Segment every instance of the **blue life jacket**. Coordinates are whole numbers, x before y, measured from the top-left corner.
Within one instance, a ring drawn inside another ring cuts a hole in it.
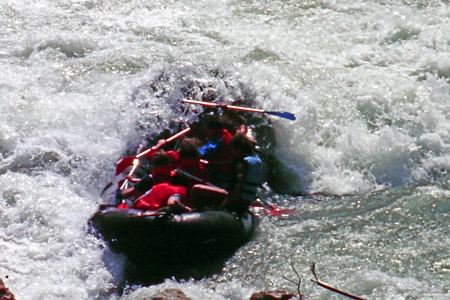
[[[241,199],[248,203],[255,201],[257,196],[257,189],[261,184],[263,180],[263,168],[261,160],[257,154],[254,154],[249,156],[244,157],[244,161],[246,162],[247,166],[247,171],[243,180],[242,186],[242,190]]]

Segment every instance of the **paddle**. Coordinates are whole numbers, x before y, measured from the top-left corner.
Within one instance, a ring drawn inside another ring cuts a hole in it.
[[[134,156],[127,156],[120,159],[116,164],[116,170],[115,174],[117,175],[121,173],[128,167],[133,163],[134,159],[139,158],[152,152],[156,152],[164,146],[188,133],[191,129],[189,127],[185,129],[164,140],[158,144],[142,152],[137,154]]]
[[[122,190],[127,186],[129,180],[128,178],[132,176],[136,170],[139,165],[139,158],[140,158],[151,153],[153,153],[159,150],[164,146],[173,141],[183,136],[188,133],[192,129],[189,127],[175,134],[168,138],[163,140],[156,145],[134,156],[125,157],[120,160],[116,165],[116,175],[122,173],[129,165],[132,160],[133,166],[129,173],[127,177],[119,189]]]
[[[286,216],[295,214],[296,212],[295,208],[281,208],[277,206],[274,204],[270,203],[265,200],[260,199],[262,198],[256,198],[258,199],[254,202],[260,202],[263,206],[267,207],[265,209],[266,213],[272,216]]]
[[[149,153],[157,151],[164,146],[169,143],[183,136],[188,133],[191,129],[190,127],[187,128],[181,131],[166,139],[162,140],[162,142],[136,155],[136,158],[139,158]]]
[[[189,173],[180,169],[175,169],[174,172],[181,175],[194,180],[200,183],[210,186],[211,187],[218,188],[222,189],[221,188],[216,186],[211,183],[204,180]]]
[[[258,202],[260,203],[267,208],[263,209],[266,213],[272,216],[282,216],[291,215],[295,212],[295,208],[289,209],[291,208],[281,208],[273,204],[268,203],[266,200],[263,200],[259,198],[254,202]],[[219,188],[211,183],[206,181],[191,174],[185,171],[178,169],[177,168],[176,173],[186,177],[194,180],[198,182],[212,187]]]
[[[196,104],[211,107],[219,107],[224,109],[237,110],[246,112],[250,112],[263,113],[291,120],[296,120],[296,119],[295,115],[289,112],[268,111],[261,109],[251,108],[247,107],[230,105],[211,102],[183,99],[182,102],[192,104]]]
[[[125,189],[127,185],[129,180],[129,179],[127,178],[132,176],[139,165],[139,161],[136,157],[133,161],[133,166],[129,173],[127,177],[122,184],[120,188],[120,190],[121,190]]]

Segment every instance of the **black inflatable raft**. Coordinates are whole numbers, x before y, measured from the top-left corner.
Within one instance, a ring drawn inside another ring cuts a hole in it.
[[[91,229],[105,240],[112,250],[126,255],[129,260],[137,264],[145,263],[156,264],[192,264],[210,259],[216,259],[231,255],[242,245],[248,241],[254,232],[258,221],[252,213],[243,213],[239,214],[222,210],[213,210],[175,214],[171,213],[147,212],[134,209],[123,209],[107,206],[99,209],[90,220]]]

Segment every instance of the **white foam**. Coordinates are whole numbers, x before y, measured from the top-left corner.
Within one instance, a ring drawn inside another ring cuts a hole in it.
[[[151,89],[141,95],[151,102],[147,110],[134,103],[131,94],[167,71],[169,91],[172,84],[183,77],[214,81],[224,95],[252,95],[260,108],[296,113],[298,121],[292,122],[272,117],[277,136],[279,158],[298,176],[297,190],[335,194],[363,194],[385,186],[401,187],[413,183],[431,185],[448,175],[450,169],[449,60],[450,15],[447,4],[438,2],[342,1],[334,3],[286,1],[280,2],[237,1],[233,2],[201,1],[132,1],[77,1],[69,3],[54,1],[20,1],[0,4],[1,45],[0,54],[0,225],[0,276],[9,275],[6,283],[20,299],[84,299],[115,298],[109,294],[114,280],[103,259],[99,241],[86,234],[86,222],[99,201],[98,193],[111,175],[114,162],[126,147],[126,143],[137,137],[135,119],[154,114],[144,121],[154,125],[158,115],[167,122],[174,117],[168,104],[161,104]],[[279,251],[289,256],[306,255],[301,262],[307,264],[327,251],[323,246],[335,245],[316,236],[307,238],[307,249],[290,242],[299,240],[280,233],[276,226],[267,228],[270,235],[281,240],[260,247],[247,258],[238,256],[236,267],[231,273],[202,283],[166,283],[158,288],[169,286],[183,287],[192,298],[228,299],[248,296],[251,289],[265,287],[255,283],[237,282],[243,272],[250,281],[252,272],[274,272],[267,275],[271,282],[282,285],[282,272],[290,270]],[[334,256],[327,261],[331,265],[337,260],[350,269],[339,271],[350,281],[379,278],[367,297],[390,299],[411,295],[419,291],[411,286],[421,280],[403,281],[399,276],[379,275],[364,270],[355,278],[353,261],[364,263],[354,255]],[[369,213],[370,233],[381,240],[386,219],[372,220]],[[227,72],[226,82],[209,77],[210,65]],[[438,282],[430,293],[442,291],[441,274],[429,274],[430,280]],[[148,290],[139,289],[128,298],[144,298]],[[273,266],[263,267],[265,256],[272,258]],[[339,214],[354,217],[353,209],[343,210]],[[320,216],[313,222],[317,229],[325,216]],[[384,280],[396,287],[390,290]],[[418,279],[426,277],[420,269]],[[387,254],[395,251],[387,245]],[[434,229],[431,225],[423,234]]]

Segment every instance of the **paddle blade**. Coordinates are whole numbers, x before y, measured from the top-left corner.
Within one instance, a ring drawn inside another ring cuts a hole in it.
[[[269,111],[265,111],[265,113],[276,116],[283,118],[288,119],[293,121],[296,120],[296,116],[293,114],[289,112],[285,112]]]
[[[254,211],[258,216],[267,215],[275,217],[287,217],[292,216],[297,214],[297,212],[295,208],[281,208],[277,206],[259,198],[251,204],[251,206],[254,210]]]
[[[295,215],[297,213],[295,209],[296,208],[276,208],[272,209],[266,208],[265,210],[267,214],[271,216],[286,217]]]
[[[128,156],[121,158],[116,164],[116,169],[115,174],[116,176],[123,172],[129,167],[134,165],[134,161],[135,157],[133,156]]]

